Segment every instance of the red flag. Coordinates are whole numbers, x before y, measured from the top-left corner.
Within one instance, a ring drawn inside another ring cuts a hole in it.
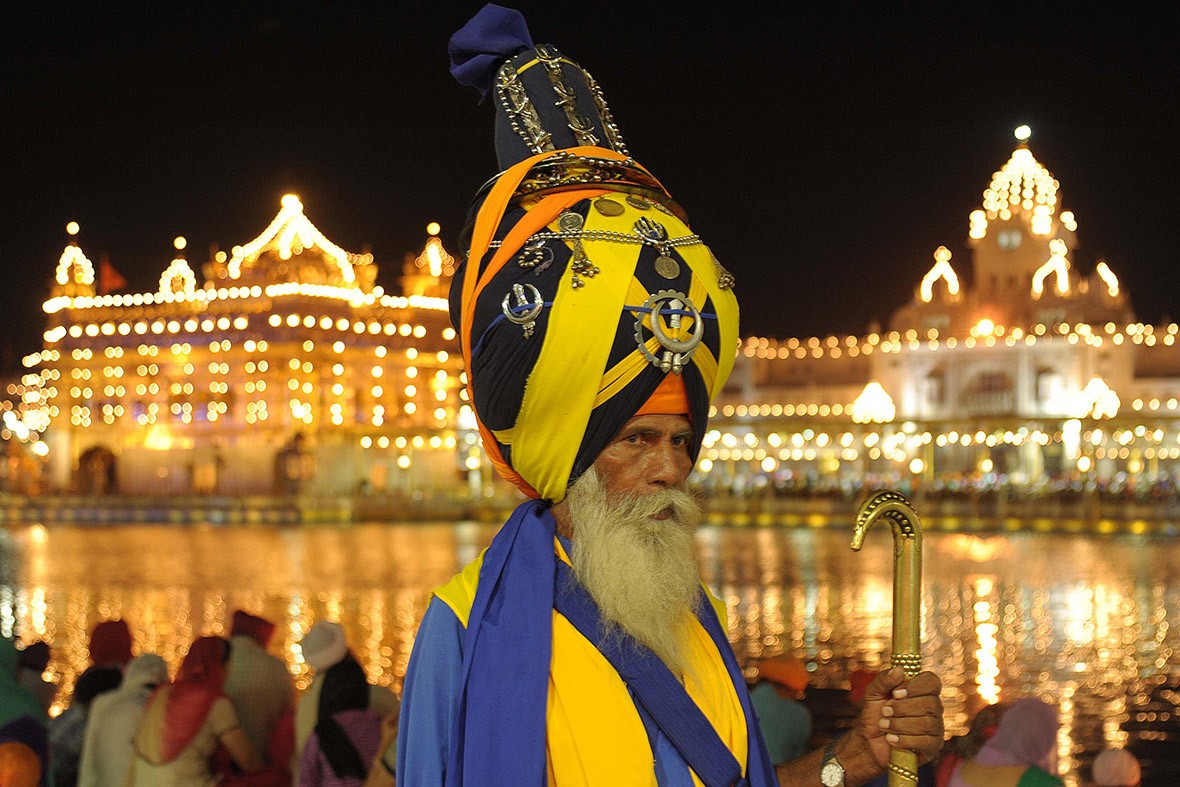
[[[104,295],[127,286],[128,282],[111,264],[107,256],[103,255],[100,259],[99,280],[99,295]]]

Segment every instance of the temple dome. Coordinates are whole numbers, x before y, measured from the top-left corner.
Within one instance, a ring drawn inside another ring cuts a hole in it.
[[[988,186],[984,191],[981,207],[971,213],[969,235],[972,241],[979,241],[988,234],[989,224],[998,222],[1003,225],[1023,224],[1032,235],[1046,237],[1065,237],[1071,248],[1076,225],[1072,212],[1060,211],[1059,183],[1048,169],[1036,159],[1028,145],[1029,129],[1025,126],[1016,130],[1019,143],[1004,166],[993,174]]]

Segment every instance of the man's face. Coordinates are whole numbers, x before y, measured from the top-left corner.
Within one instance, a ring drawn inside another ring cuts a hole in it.
[[[609,497],[642,496],[666,489],[682,489],[692,468],[689,450],[693,435],[691,427],[686,417],[679,415],[640,415],[632,418],[599,455],[593,465]]]
[[[654,415],[633,417],[571,488],[561,505],[568,514],[574,546],[571,556],[575,575],[597,603],[609,631],[619,631],[648,647],[674,671],[682,674],[688,665],[685,650],[687,633],[699,596],[699,576],[695,556],[693,534],[701,518],[699,506],[683,488],[691,467],[689,451],[693,436],[684,416]]]

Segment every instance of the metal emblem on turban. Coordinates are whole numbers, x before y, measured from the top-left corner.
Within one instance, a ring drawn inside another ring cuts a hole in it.
[[[635,323],[635,337],[641,353],[647,361],[665,373],[680,374],[704,336],[704,327],[700,312],[685,294],[671,290],[663,290],[652,295],[644,302],[639,316]],[[648,349],[644,332],[644,313],[650,313],[650,334],[656,338],[663,350],[659,358]],[[685,317],[692,319],[692,335],[683,339],[679,338]]]
[[[512,292],[506,294],[502,302],[502,312],[507,319],[515,324],[523,326],[524,339],[530,338],[533,332],[536,320],[544,307],[544,300],[539,290],[531,284],[512,284]],[[525,288],[531,291],[532,296],[531,301],[525,292]],[[510,302],[514,294],[516,298],[516,305],[512,306]]]

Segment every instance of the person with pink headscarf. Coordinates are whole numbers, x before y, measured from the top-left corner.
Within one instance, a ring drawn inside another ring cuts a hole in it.
[[[1002,717],[995,734],[974,757],[966,760],[956,768],[950,783],[951,787],[1052,787],[1064,784],[1056,775],[1053,760],[1059,724],[1057,710],[1038,698],[1026,697],[1014,701]]]

